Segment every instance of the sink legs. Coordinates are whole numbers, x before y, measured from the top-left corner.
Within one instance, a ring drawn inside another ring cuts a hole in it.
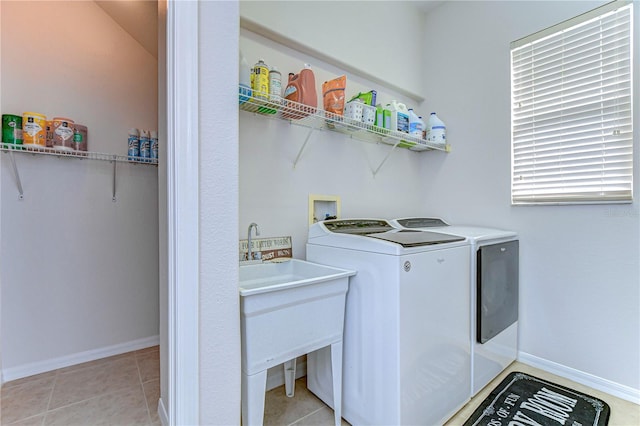
[[[283,364],[284,366],[285,388],[287,397],[294,397],[295,391],[296,362],[296,357],[291,360],[287,361]]]
[[[242,425],[246,426],[263,425],[263,420],[266,386],[267,370],[263,370],[253,375],[248,375],[242,372],[241,393]]]
[[[342,341],[340,341],[335,343],[331,344],[331,355],[332,375],[333,397],[334,412],[335,426],[340,426],[341,424],[342,391]]]
[[[251,375],[242,372],[241,392],[242,426],[259,426],[263,425],[267,371],[267,369]],[[331,349],[332,386],[333,392],[334,419],[336,426],[341,426],[342,388],[342,341],[330,345]],[[296,358],[294,358],[284,363],[285,386],[286,393],[288,397],[293,397],[295,390]]]

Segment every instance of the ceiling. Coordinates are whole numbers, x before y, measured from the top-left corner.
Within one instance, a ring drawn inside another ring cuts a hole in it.
[[[157,58],[157,0],[95,0],[95,3],[101,8],[117,23],[152,55]],[[419,1],[411,1],[412,5],[416,7],[424,13],[428,13],[446,1],[444,0],[421,0]]]
[[[101,8],[117,23],[138,42],[152,55],[157,59],[157,20],[158,6],[156,0],[113,0],[103,1],[95,0],[95,3]]]
[[[417,7],[425,13],[427,13],[431,12],[434,8],[444,3],[446,1],[444,0],[423,0],[421,1],[417,1],[415,2]]]

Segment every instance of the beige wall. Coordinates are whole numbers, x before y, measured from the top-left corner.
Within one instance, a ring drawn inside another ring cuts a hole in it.
[[[24,155],[16,156],[25,195],[24,200],[19,200],[8,157],[2,155],[2,236],[0,258],[13,260],[2,267],[2,367],[13,372],[55,367],[56,363],[73,361],[77,355],[88,356],[103,349],[158,336],[158,259],[157,168],[118,163],[116,186],[117,203],[111,200],[113,165],[107,162]],[[157,61],[94,3],[84,2],[2,2],[1,101],[3,113],[21,114],[25,111],[36,111],[51,117],[64,115],[89,128],[89,150],[124,155],[127,151],[126,138],[129,127],[157,129]]]

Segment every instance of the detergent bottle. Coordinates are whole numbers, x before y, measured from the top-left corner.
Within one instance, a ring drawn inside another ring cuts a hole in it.
[[[410,135],[421,138],[422,136],[422,130],[420,120],[418,116],[411,107],[408,109],[409,115],[409,131]]]
[[[409,112],[405,104],[393,100],[386,106],[390,110],[391,120],[391,131],[403,132],[404,133],[409,133]]]
[[[374,125],[381,128],[384,128],[384,110],[381,104],[377,104],[376,107],[376,116]]]
[[[281,74],[274,65],[269,72],[269,85],[270,101],[273,103],[280,103],[282,94],[281,91]]]
[[[446,127],[444,123],[438,118],[435,112],[432,112],[428,120],[427,124],[427,128],[426,137],[427,141],[438,144],[446,144]]]
[[[390,130],[392,129],[391,120],[391,112],[388,108],[384,108],[383,111],[383,126],[385,130]]]
[[[305,64],[303,69],[297,74],[289,73],[288,83],[284,92],[284,96],[287,108],[282,111],[282,117],[289,118],[300,119],[316,112],[317,106],[317,94],[314,74],[309,64]],[[291,103],[286,101],[292,101]]]

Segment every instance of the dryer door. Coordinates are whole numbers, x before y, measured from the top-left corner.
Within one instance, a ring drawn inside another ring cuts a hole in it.
[[[518,320],[519,254],[519,241],[510,241],[510,242],[494,244],[480,247],[477,252],[477,307],[476,311],[477,319],[477,342],[484,343],[495,336]]]

